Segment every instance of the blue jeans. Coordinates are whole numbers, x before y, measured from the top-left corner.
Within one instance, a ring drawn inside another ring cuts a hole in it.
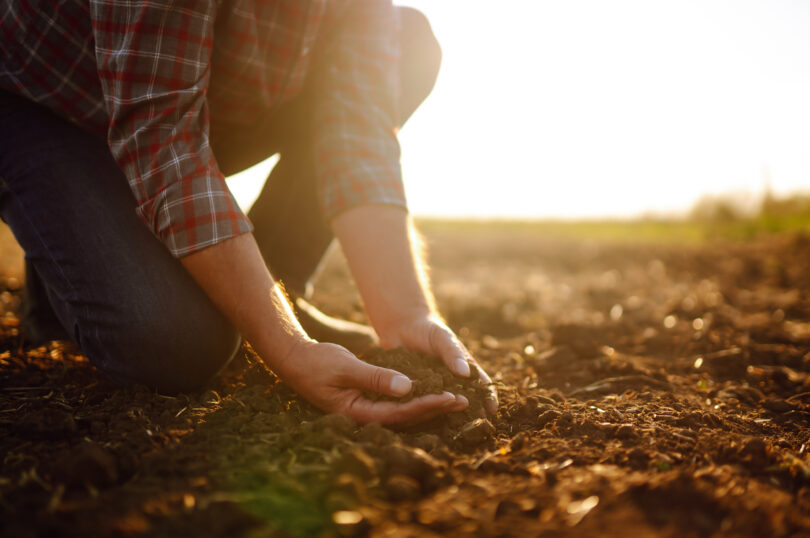
[[[229,361],[239,347],[240,336],[179,263],[135,215],[135,201],[126,180],[112,158],[105,141],[58,117],[52,112],[15,95],[0,91],[0,218],[9,225],[26,254],[28,293],[43,295],[55,319],[100,371],[121,384],[141,383],[162,392],[188,391],[201,387]],[[331,231],[318,214],[311,155],[311,94],[306,88],[301,96],[249,129],[214,124],[211,128],[211,143],[222,170],[229,175],[279,152],[280,159],[249,215],[254,224],[256,240],[272,272],[291,290],[303,293],[332,239]],[[404,51],[401,63],[401,124],[431,91],[438,69],[440,51],[425,18],[413,9],[401,8]]]
[[[38,275],[57,319],[97,368],[122,384],[142,383],[164,392],[191,390],[204,384],[239,349],[239,335],[167,249],[157,240],[135,214],[135,201],[125,178],[111,156],[105,141],[85,132],[47,110],[17,97],[2,93],[0,111],[0,216],[10,227],[25,252],[27,265]]]

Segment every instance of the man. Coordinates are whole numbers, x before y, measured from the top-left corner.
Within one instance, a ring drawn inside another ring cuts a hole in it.
[[[61,2],[5,1],[0,32],[0,211],[27,254],[26,330],[44,339],[52,329],[64,329],[101,371],[120,383],[143,383],[162,391],[190,390],[201,386],[230,359],[244,336],[264,362],[308,400],[325,411],[345,413],[361,422],[414,422],[467,407],[466,399],[450,394],[424,396],[404,404],[363,399],[364,389],[399,397],[411,391],[411,381],[397,372],[365,364],[343,346],[312,340],[300,324],[274,278],[284,282],[310,332],[325,340],[359,346],[376,332],[381,345],[436,353],[457,376],[469,376],[470,354],[438,317],[415,250],[401,182],[396,130],[432,89],[440,54],[426,19],[417,11],[393,7],[389,0],[68,0]],[[344,250],[374,331],[328,318],[306,303],[310,280],[335,234]],[[222,178],[278,152],[280,159],[248,218],[240,210]],[[497,406],[493,390],[489,412]]]

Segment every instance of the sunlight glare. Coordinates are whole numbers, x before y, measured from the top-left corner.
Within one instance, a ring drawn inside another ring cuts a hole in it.
[[[767,0],[600,1],[478,0],[400,1],[427,13],[443,48],[443,65],[435,90],[400,132],[403,169],[411,212],[423,216],[570,218],[684,213],[702,195],[709,193],[746,192],[759,195],[768,185],[776,194],[810,189],[810,15],[810,2]],[[267,161],[228,180],[241,204],[247,205],[257,195],[273,161]]]
[[[583,217],[637,215],[646,211],[671,212],[685,211],[702,193],[736,190],[762,191],[767,170],[776,192],[810,188],[810,43],[810,4],[756,1],[602,2],[595,0],[556,2],[528,0],[493,3],[478,0],[432,2],[414,0],[407,2],[428,14],[445,53],[442,71],[434,93],[402,131],[403,163],[411,208],[416,214],[474,216]]]

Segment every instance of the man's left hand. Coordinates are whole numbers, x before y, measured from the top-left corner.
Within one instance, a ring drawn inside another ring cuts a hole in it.
[[[388,335],[381,335],[381,345],[385,348],[393,348],[401,346],[411,350],[439,356],[450,370],[459,377],[469,377],[471,373],[470,365],[476,366],[484,383],[489,386],[489,396],[485,403],[485,408],[489,415],[493,415],[497,412],[498,402],[497,393],[490,377],[478,364],[463,344],[456,336],[450,328],[435,315],[427,315],[401,323]]]

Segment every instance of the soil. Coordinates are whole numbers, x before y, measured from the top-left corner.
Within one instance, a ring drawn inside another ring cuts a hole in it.
[[[433,227],[428,234],[437,301],[449,324],[495,381],[502,402],[497,416],[487,418],[480,412],[481,380],[460,381],[433,364],[435,359],[399,351],[371,353],[366,360],[392,367],[421,380],[416,391],[460,390],[474,402],[470,410],[397,431],[374,424],[360,426],[344,416],[321,414],[262,366],[248,347],[203,391],[170,397],[140,387],[120,388],[105,380],[74,347],[61,342],[26,351],[18,331],[19,279],[0,276],[0,536],[363,536],[810,536],[810,239],[800,235],[771,237],[746,243],[672,244],[605,243],[548,239],[530,231]],[[314,302],[329,312],[357,320],[363,319],[342,258],[334,257],[323,276]]]
[[[468,409],[438,422],[451,429],[467,421],[487,417],[484,406],[489,394],[489,385],[481,378],[476,364],[470,363],[471,372],[469,378],[461,378],[451,373],[438,356],[409,351],[403,348],[388,350],[377,348],[365,353],[360,359],[374,365],[399,371],[409,377],[413,383],[413,388],[409,394],[401,398],[393,398],[370,392],[364,395],[371,400],[397,400],[405,403],[416,397],[447,392],[465,396],[470,403]],[[454,436],[457,432],[447,433]],[[421,425],[422,430],[426,425]]]

